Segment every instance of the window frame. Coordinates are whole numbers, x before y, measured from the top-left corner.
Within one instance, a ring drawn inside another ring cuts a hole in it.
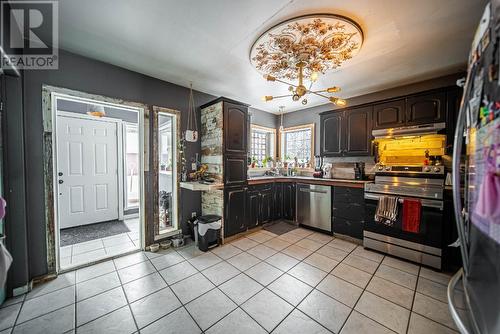
[[[281,161],[285,162],[285,137],[286,133],[291,132],[307,130],[311,130],[311,143],[310,141],[311,147],[309,161],[310,165],[314,163],[315,149],[315,123],[307,123],[309,124],[304,124],[285,128],[281,131],[279,131],[279,157]]]
[[[274,128],[267,127],[254,124],[251,124],[250,133],[250,155],[252,159],[253,157],[252,147],[253,141],[253,131],[264,132],[269,134],[270,135],[269,146],[270,144],[269,151],[269,155],[267,155],[267,147],[266,150],[266,156],[270,156],[274,159],[276,159],[278,150],[277,151],[276,144],[276,129]]]

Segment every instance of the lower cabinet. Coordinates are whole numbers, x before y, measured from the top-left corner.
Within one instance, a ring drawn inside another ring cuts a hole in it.
[[[363,239],[363,228],[365,216],[364,189],[362,188],[357,188],[337,186],[333,186],[332,197],[332,228],[334,233],[345,235],[358,239]]]
[[[283,191],[283,213],[282,218],[288,220],[295,221],[296,201],[296,188],[295,183],[282,183]]]
[[[247,199],[247,187],[229,187],[224,189],[224,201],[225,205],[224,220],[224,236],[228,237],[244,231],[247,229],[246,203]]]
[[[281,219],[283,216],[283,188],[282,183],[275,183],[274,188],[274,214],[273,219],[276,220]]]
[[[275,197],[273,184],[268,184],[264,185],[249,186],[247,191],[246,198],[247,220],[247,225],[249,229],[259,225],[272,221],[275,215],[274,206],[274,201]]]

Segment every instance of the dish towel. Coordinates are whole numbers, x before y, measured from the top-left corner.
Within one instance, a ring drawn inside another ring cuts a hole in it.
[[[3,242],[0,242],[0,288],[4,288],[6,280],[8,271],[12,262],[12,257],[10,253],[8,251],[3,244]]]
[[[375,214],[375,221],[390,226],[394,224],[397,218],[398,212],[398,197],[390,196],[379,196],[379,200]]]
[[[406,232],[419,233],[420,229],[421,213],[421,201],[417,199],[403,199],[403,213],[402,230]]]

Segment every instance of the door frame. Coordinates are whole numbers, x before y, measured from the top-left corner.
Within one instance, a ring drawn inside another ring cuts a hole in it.
[[[146,105],[98,95],[47,85],[42,86],[43,137],[44,187],[45,216],[46,230],[47,262],[48,274],[60,273],[59,222],[57,192],[57,158],[56,121],[58,113],[53,107],[58,97],[67,99],[100,104],[132,110],[138,113],[139,149],[139,167],[140,197],[139,201],[140,249],[144,249],[145,221],[145,178],[147,153],[149,130],[149,113]],[[119,205],[123,206],[123,199]],[[121,168],[118,168],[120,174]]]
[[[123,220],[124,216],[124,192],[123,165],[124,161],[123,156],[123,128],[121,119],[106,117],[101,117],[99,118],[83,114],[58,110],[56,110],[56,118],[59,116],[96,121],[101,122],[113,123],[116,125],[117,155],[117,181],[118,203],[118,220]],[[58,144],[57,135],[57,126],[54,129],[54,171],[58,170],[57,166],[58,162],[57,151]],[[55,197],[56,207],[56,213],[59,214],[59,209],[58,196]],[[63,99],[81,102],[81,100],[73,98],[65,98]],[[62,98],[62,95],[58,94],[53,94],[53,98]],[[55,175],[53,180],[57,180],[57,175]]]

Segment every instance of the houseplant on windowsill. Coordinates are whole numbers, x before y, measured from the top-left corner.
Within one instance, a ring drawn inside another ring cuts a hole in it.
[[[272,157],[269,156],[264,158],[263,163],[264,167],[272,168],[273,167],[273,163],[274,161]]]

